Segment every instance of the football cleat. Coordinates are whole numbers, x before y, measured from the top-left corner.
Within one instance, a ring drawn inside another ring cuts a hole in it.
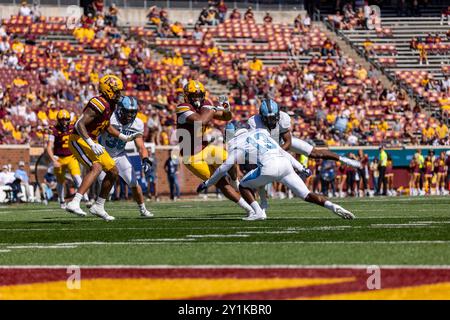
[[[67,202],[65,209],[68,212],[74,214],[78,215],[76,216],[85,217],[86,215],[86,213],[80,208],[79,203],[75,203],[72,201],[68,203]]]
[[[89,210],[89,212],[93,215],[101,218],[106,221],[112,221],[116,219],[114,217],[109,215],[104,209],[100,207],[96,204],[94,204]]]
[[[60,204],[60,208],[64,210],[66,209],[66,203],[65,202],[61,202]]]
[[[253,213],[248,216],[243,218],[242,220],[246,221],[250,221],[265,220],[268,218],[263,210],[261,214],[259,214]]]
[[[144,210],[140,210],[140,216],[145,218],[149,218],[154,217],[154,214],[149,211],[146,209]]]
[[[344,219],[355,219],[354,213],[353,215],[350,211],[349,211],[341,207],[342,206],[335,205],[333,209],[333,212],[337,215]]]

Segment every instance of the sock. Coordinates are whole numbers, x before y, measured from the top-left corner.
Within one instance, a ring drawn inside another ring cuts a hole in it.
[[[76,188],[78,189],[81,185],[82,181],[81,176],[77,175],[76,175],[74,176],[73,177],[74,183]]]
[[[96,203],[96,204],[102,208],[104,208],[104,206],[106,199],[99,197],[98,196]]]
[[[261,203],[261,207],[264,209],[267,209],[268,207],[268,205],[266,193],[264,188],[260,188],[259,191],[260,199]]]
[[[258,202],[256,201],[254,201],[251,205],[252,209],[254,210],[257,215],[262,215],[263,213],[261,208]]]
[[[81,200],[83,196],[79,193],[76,193],[72,201],[78,204],[79,205]]]
[[[140,204],[138,204],[138,205],[140,209],[140,211],[146,211],[146,208],[144,203]]]
[[[57,189],[59,202],[62,203],[64,202],[64,186],[63,184],[57,183]]]
[[[249,212],[253,211],[252,207],[242,198],[241,197],[237,203],[239,206],[248,212]]]
[[[335,206],[332,202],[327,200],[326,202],[325,200],[324,207],[326,208],[332,211],[333,211]]]

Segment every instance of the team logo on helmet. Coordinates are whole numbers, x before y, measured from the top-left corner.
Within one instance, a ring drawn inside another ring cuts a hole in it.
[[[123,83],[121,79],[114,75],[106,75],[100,79],[99,89],[100,93],[108,98],[108,99],[113,100],[118,100],[120,96],[120,93],[123,89]]]

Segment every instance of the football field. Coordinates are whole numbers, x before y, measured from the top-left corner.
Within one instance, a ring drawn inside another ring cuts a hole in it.
[[[403,277],[410,280],[401,282],[396,286],[440,285],[437,292],[450,292],[450,201],[450,197],[380,198],[342,199],[335,201],[355,213],[357,219],[349,221],[341,219],[325,209],[297,200],[276,200],[271,202],[267,221],[243,222],[241,209],[228,201],[204,201],[149,203],[148,207],[156,216],[151,219],[139,218],[137,207],[131,202],[109,202],[106,207],[116,220],[108,223],[94,217],[80,218],[64,212],[55,205],[13,205],[0,207],[0,292],[2,296],[2,275],[9,274],[9,279],[23,278],[25,273],[36,274],[36,269],[44,274],[35,281],[50,281],[49,274],[56,274],[52,270],[59,270],[61,278],[67,273],[60,268],[73,265],[82,267],[96,280],[100,269],[112,273],[106,278],[139,279],[169,279],[181,277],[185,280],[245,278],[250,282],[232,290],[233,285],[223,284],[220,290],[214,285],[185,283],[182,287],[216,287],[211,292],[203,290],[201,297],[222,297],[226,294],[246,294],[245,288],[256,286],[252,293],[288,287],[305,287],[323,288],[324,284],[335,285],[356,275],[367,277],[365,266],[374,265],[385,268],[390,276],[387,286]],[[183,292],[181,295],[145,296],[149,298],[187,298],[200,296]],[[249,273],[267,280],[256,285],[244,276]],[[304,295],[294,294],[285,296],[262,295],[255,298],[292,298]],[[224,296],[230,298],[242,298],[246,296]],[[419,283],[409,283],[415,279],[420,279]],[[277,279],[275,284],[266,278]],[[425,277],[430,272],[434,277]]]

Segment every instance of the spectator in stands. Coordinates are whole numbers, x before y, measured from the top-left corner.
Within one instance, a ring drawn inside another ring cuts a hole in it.
[[[6,35],[2,37],[0,41],[0,55],[6,53],[10,50],[10,44],[8,40],[8,38]]]
[[[208,25],[208,11],[206,7],[204,7],[201,11],[198,19],[196,25],[202,26],[207,25]]]
[[[369,29],[370,25],[370,15],[372,14],[372,10],[370,6],[368,1],[364,1],[363,11],[364,13],[364,25],[366,29]]]
[[[229,19],[234,20],[239,20],[241,19],[241,15],[237,8],[234,8],[232,12],[229,18]]]
[[[249,66],[249,68],[253,71],[261,71],[263,68],[263,62],[255,56]]]
[[[441,90],[442,92],[446,92],[450,94],[450,80],[448,75],[446,75],[445,74],[444,79],[441,80]]]
[[[15,180],[14,175],[14,173],[10,172],[7,164],[2,166],[2,170],[0,173],[0,202],[6,202],[11,201],[13,200],[11,192],[12,193],[13,192],[12,185]]]
[[[159,10],[157,6],[154,6],[150,7],[148,12],[146,16],[151,24],[158,26],[161,24],[160,10]]]
[[[178,176],[179,162],[177,157],[173,155],[172,154],[172,150],[168,151],[168,158],[165,163],[164,168],[168,178],[170,193],[170,199],[176,201],[180,196],[180,189],[178,180]]]
[[[194,30],[192,35],[193,39],[198,40],[202,40],[204,35],[200,28],[198,24],[196,26],[195,24]]]
[[[106,24],[111,25],[109,26],[117,27],[118,17],[118,8],[117,8],[115,3],[112,3],[108,9],[108,13],[106,14],[105,19]]]
[[[447,6],[449,7],[443,9],[441,15],[440,25],[443,25],[445,18],[447,18],[447,22],[450,27],[450,6]]]
[[[185,31],[183,25],[178,21],[174,23],[170,26],[170,29],[174,36],[181,38],[183,38]]]
[[[427,50],[424,43],[419,43],[417,46],[417,47],[419,54],[419,64],[422,65],[424,61],[428,66],[429,62],[428,59]]]
[[[367,39],[363,42],[363,46],[365,50],[365,52],[367,57],[371,56],[375,54],[375,51],[373,49],[373,43],[369,38],[365,38]]]
[[[31,17],[32,12],[31,9],[28,4],[27,1],[22,1],[19,10],[18,15],[21,16],[27,17]]]
[[[266,12],[266,13],[263,19],[264,24],[271,24],[273,21],[273,19],[269,12]]]
[[[253,22],[254,24],[255,20],[253,10],[251,6],[250,5],[247,9],[247,10],[244,15],[244,21],[249,22]]]
[[[26,200],[26,201],[30,202],[34,201],[34,193],[33,188],[29,183],[29,179],[28,174],[25,170],[25,164],[23,161],[19,161],[18,168],[15,172],[14,176],[15,176],[16,179],[20,180],[21,189],[25,192]]]

